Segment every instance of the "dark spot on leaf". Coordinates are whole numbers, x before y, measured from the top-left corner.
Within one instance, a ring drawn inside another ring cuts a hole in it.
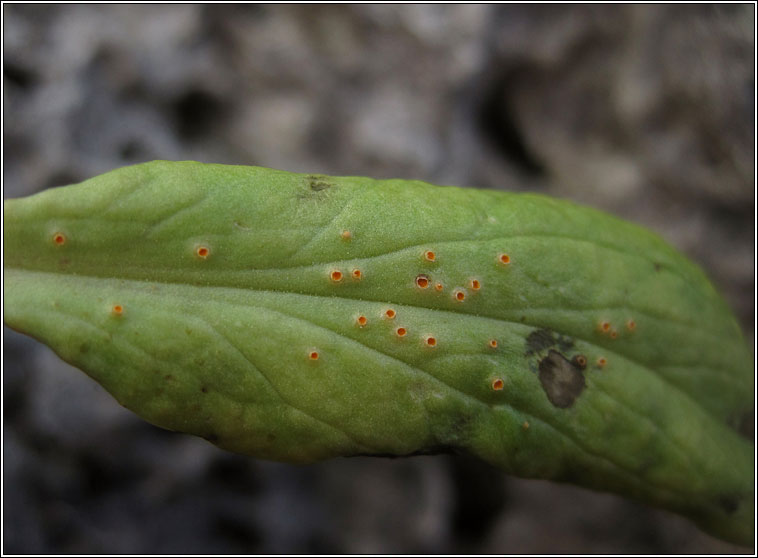
[[[567,360],[562,354],[554,350],[550,350],[547,356],[539,362],[539,380],[550,402],[558,408],[569,408],[585,387],[585,378],[580,367],[572,361]]]
[[[168,381],[172,381],[174,380],[174,376],[170,374],[166,374],[164,377],[165,380]]]
[[[84,354],[90,351],[90,345],[87,343],[83,343],[79,348],[79,350],[80,354]]]
[[[719,500],[719,505],[727,514],[732,515],[738,510],[739,506],[739,499],[732,496],[722,496]]]
[[[735,417],[729,421],[729,425],[740,435],[752,443],[755,442],[755,410],[751,410]]]
[[[310,189],[315,192],[325,190],[331,187],[332,185],[325,177],[316,175],[309,175],[308,178],[308,184]]]
[[[660,271],[662,267],[662,265],[658,262],[654,262],[654,268],[656,272]]]
[[[201,392],[204,393],[208,393],[208,387],[206,386],[202,386],[201,388]]]
[[[565,352],[569,351],[574,345],[573,339],[557,334],[549,329],[538,329],[529,334],[526,340],[526,350],[525,355],[528,356],[538,354],[549,348],[557,347],[560,351]]]
[[[369,457],[390,458],[390,459],[411,457],[420,456],[425,456],[447,454],[456,454],[460,453],[457,449],[451,446],[443,445],[438,445],[405,454],[379,453],[358,453],[347,456],[348,457]]]

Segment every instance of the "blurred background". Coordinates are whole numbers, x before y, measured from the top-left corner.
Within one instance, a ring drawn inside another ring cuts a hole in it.
[[[258,165],[302,172],[424,179],[435,183],[544,193],[586,203],[650,227],[702,265],[734,309],[749,339],[754,335],[755,132],[754,5],[545,6],[535,5],[3,5],[4,197],[15,197],[82,180],[123,165],[158,159]],[[688,521],[611,496],[545,482],[518,480],[473,460],[449,456],[402,459],[342,458],[311,466],[287,466],[224,453],[202,440],[154,428],[122,408],[96,384],[41,345],[4,328],[4,551],[10,553],[723,553],[745,551],[702,534]]]

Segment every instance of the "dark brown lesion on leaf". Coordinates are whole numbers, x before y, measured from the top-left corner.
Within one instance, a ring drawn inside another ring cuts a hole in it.
[[[316,192],[322,191],[331,188],[332,184],[327,177],[319,175],[309,175],[307,178],[308,185],[311,191]]]
[[[750,409],[749,411],[738,413],[729,418],[727,422],[729,426],[744,438],[750,442],[755,443],[755,409]]]
[[[720,497],[718,501],[719,505],[728,515],[732,515],[738,510],[739,506],[739,498],[731,495],[725,495]]]
[[[577,354],[570,361],[560,352],[551,349],[546,357],[539,361],[539,380],[550,402],[558,408],[569,408],[584,389],[586,385],[583,372],[586,367],[586,357]]]
[[[574,340],[569,337],[565,337],[549,329],[548,328],[534,330],[526,339],[526,347],[525,356],[537,355],[550,348],[556,348],[564,353],[570,351],[574,345]]]

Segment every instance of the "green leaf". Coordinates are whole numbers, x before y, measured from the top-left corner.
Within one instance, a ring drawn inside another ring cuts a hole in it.
[[[122,404],[156,425],[202,436],[225,449],[268,459],[300,463],[357,454],[402,455],[448,451],[471,453],[515,475],[567,481],[620,494],[687,515],[709,532],[744,545],[753,542],[753,445],[736,431],[753,409],[752,356],[729,309],[699,269],[650,232],[597,211],[545,197],[433,186],[423,182],[298,174],[260,168],[180,162],[155,162],[116,170],[83,183],[5,202],[5,321],[10,327],[39,339],[102,384]]]

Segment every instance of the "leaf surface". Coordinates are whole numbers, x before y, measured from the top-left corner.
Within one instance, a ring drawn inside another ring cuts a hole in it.
[[[79,184],[4,203],[5,321],[10,327],[39,339],[102,384],[121,403],[155,425],[204,437],[225,449],[273,460],[304,462],[349,455],[407,455],[448,451],[471,453],[515,475],[568,481],[621,494],[685,514],[714,534],[746,545],[753,540],[753,445],[736,432],[753,408],[752,356],[729,309],[701,270],[650,232],[597,211],[547,197],[435,186],[423,182],[298,174],[254,167],[155,162],[116,170]]]

